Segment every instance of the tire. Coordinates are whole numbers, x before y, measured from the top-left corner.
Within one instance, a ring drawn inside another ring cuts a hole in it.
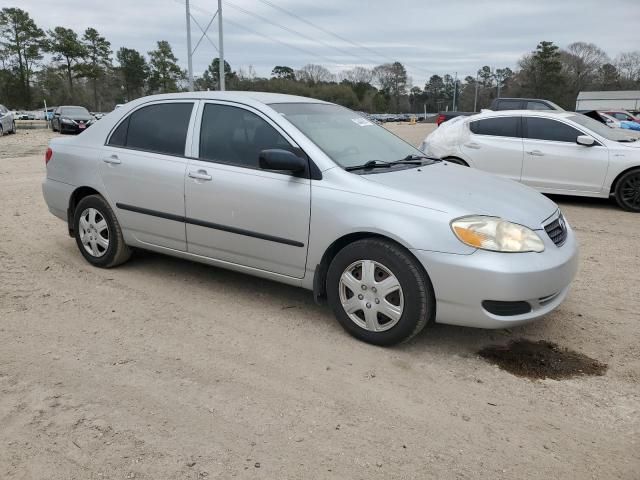
[[[458,158],[452,157],[450,158],[445,158],[444,160],[448,162],[466,167],[470,167],[469,166],[464,160]]]
[[[376,345],[387,346],[406,341],[420,332],[435,317],[436,305],[432,284],[428,276],[410,253],[402,247],[390,241],[372,238],[359,240],[344,247],[333,259],[328,269],[326,286],[328,302],[339,322],[348,333],[362,341]],[[385,281],[393,283],[394,278],[390,278],[394,276],[400,288],[384,296]],[[384,310],[393,311],[396,318],[388,317],[384,314]],[[348,314],[344,305],[353,309]],[[354,279],[361,283],[353,283]]]
[[[16,132],[16,124],[14,120],[12,123],[12,129],[7,133],[11,134],[15,134]]]
[[[619,206],[624,210],[633,212],[640,213],[640,169],[635,169],[627,172],[617,181],[615,192],[615,198]]]
[[[0,125],[0,136],[1,138],[4,134],[3,128],[1,124]]]
[[[101,195],[90,195],[82,199],[76,207],[73,220],[74,234],[78,248],[86,260],[94,266],[102,268],[112,268],[125,262],[131,257],[131,251],[124,241],[121,229],[113,211]],[[91,238],[99,240],[91,242]],[[82,242],[86,240],[87,246]]]
[[[51,127],[53,132],[56,132],[59,131],[55,128],[55,124],[52,120],[51,122]]]

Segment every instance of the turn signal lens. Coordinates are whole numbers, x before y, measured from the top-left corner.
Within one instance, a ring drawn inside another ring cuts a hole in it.
[[[465,244],[475,248],[499,252],[544,252],[544,243],[536,232],[524,226],[509,222],[498,217],[470,216],[454,220],[451,224],[452,229],[457,238]]]
[[[49,164],[48,163],[51,159],[53,155],[53,152],[51,148],[47,148],[45,155],[45,164]]]

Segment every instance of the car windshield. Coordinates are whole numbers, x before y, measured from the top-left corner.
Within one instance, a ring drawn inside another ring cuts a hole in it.
[[[90,115],[87,109],[83,107],[63,107],[61,110],[61,114],[66,115],[79,115],[88,116]]]
[[[413,155],[420,156],[424,154],[384,128],[377,125],[357,113],[343,107],[331,104],[302,103],[270,104],[270,106],[281,114],[309,138],[335,162],[344,168],[357,166],[373,160],[381,162],[391,162],[403,159]]]
[[[616,141],[628,141],[631,136],[623,131],[611,128],[604,124],[585,115],[577,114],[568,118],[570,120],[580,125],[609,140]]]

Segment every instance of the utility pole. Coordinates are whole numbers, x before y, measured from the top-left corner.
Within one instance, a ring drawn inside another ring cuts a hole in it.
[[[186,0],[186,15],[187,37],[188,61],[188,73],[189,91],[194,91],[193,73],[192,58],[191,33],[191,22],[190,5],[189,0]]]
[[[452,111],[457,111],[456,107],[457,87],[457,72],[455,72],[454,85],[453,100]]]
[[[218,0],[218,15],[219,37],[219,81],[220,91],[225,91],[225,63],[224,59],[223,36],[223,29],[222,6],[222,0]]]
[[[477,72],[475,84],[475,88],[474,105],[473,111],[476,112],[477,112],[477,103],[479,84],[479,72]]]

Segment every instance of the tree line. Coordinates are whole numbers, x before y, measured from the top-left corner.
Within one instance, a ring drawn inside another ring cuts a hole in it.
[[[547,98],[566,108],[574,108],[577,93],[582,90],[640,89],[640,51],[623,53],[612,59],[602,50],[592,43],[574,42],[562,50],[552,42],[542,41],[519,61],[517,69],[481,67],[476,75],[458,79],[449,74],[431,76],[423,87],[413,85],[404,65],[399,62],[387,63],[371,68],[357,67],[334,74],[322,65],[308,64],[298,69],[283,65],[275,66],[268,78],[258,76],[253,68],[233,70],[227,61],[224,66],[226,87],[230,90],[268,91],[313,97],[337,103],[353,109],[380,113],[421,112],[425,109],[429,112],[452,109],[472,111],[487,107],[497,95],[504,96]],[[121,103],[149,94],[183,91],[187,89],[186,72],[181,68],[169,42],[161,40],[146,55],[134,49],[122,47],[114,53],[110,42],[94,28],[88,28],[83,32],[60,26],[47,31],[39,27],[26,11],[18,8],[3,8],[0,12],[0,100],[12,108],[28,109],[41,107],[44,99],[49,105],[78,104],[86,106],[93,111],[106,111]],[[217,90],[219,81],[219,58],[214,58],[208,67],[194,82],[196,90]]]

